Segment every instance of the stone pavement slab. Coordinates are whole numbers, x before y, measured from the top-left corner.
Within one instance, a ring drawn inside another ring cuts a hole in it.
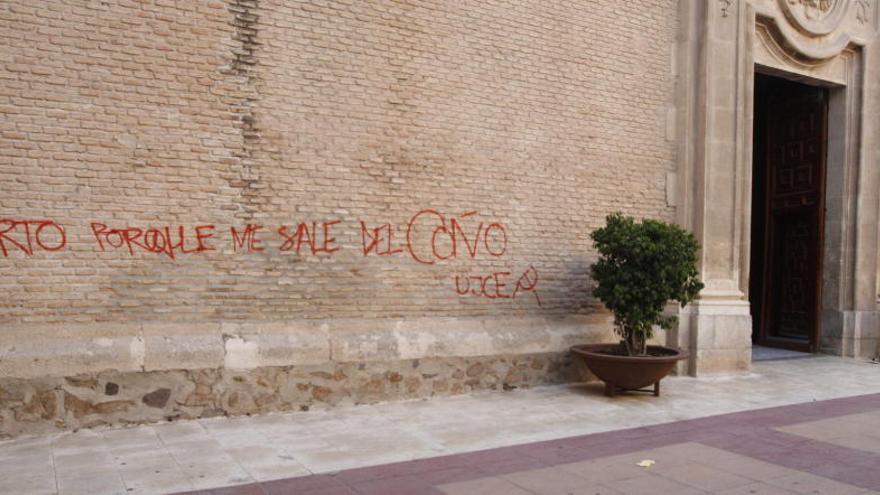
[[[800,494],[863,495],[880,493],[880,453],[850,450],[843,455],[832,446],[829,455],[819,455],[821,462],[803,463],[803,459],[815,457],[818,442],[782,433],[773,434],[775,429],[833,420],[848,422],[855,416],[873,422],[880,418],[880,393],[863,396],[734,413],[706,418],[535,443],[311,476],[211,490],[191,492],[187,495],[303,493],[492,495],[497,494],[529,495],[618,494],[643,495],[666,494]],[[784,444],[786,456],[777,456]],[[647,449],[643,445],[659,445]]]
[[[167,493],[239,485],[234,493],[365,492],[384,489],[427,486],[441,494],[443,487],[491,476],[525,490],[535,489],[519,473],[550,468],[566,471],[566,465],[641,451],[663,456],[666,469],[687,460],[681,452],[662,450],[675,444],[697,444],[715,449],[704,453],[698,472],[688,475],[673,470],[662,482],[667,485],[684,484],[693,489],[736,492],[740,476],[762,490],[791,490],[768,482],[779,474],[806,473],[844,483],[877,454],[869,438],[856,445],[850,431],[841,426],[831,438],[805,438],[798,426],[853,415],[865,426],[879,421],[862,402],[830,399],[880,393],[880,366],[830,356],[757,362],[750,374],[704,378],[671,377],[664,380],[663,396],[625,395],[607,399],[600,384],[559,386],[394,403],[252,417],[213,419],[122,428],[107,428],[0,442],[0,493]],[[597,471],[627,478],[634,467],[615,462]],[[769,408],[744,415],[716,415],[807,402],[780,415]],[[828,449],[842,463],[823,465],[815,457]],[[712,476],[720,462],[738,458],[722,475]],[[560,475],[553,486],[563,491],[568,475]],[[786,461],[786,448],[804,447]],[[755,442],[752,450],[736,446],[744,441]],[[607,479],[598,486],[621,490]],[[638,492],[640,484],[634,481],[626,489]],[[862,475],[860,489],[873,482]],[[750,474],[734,467],[747,464]]]

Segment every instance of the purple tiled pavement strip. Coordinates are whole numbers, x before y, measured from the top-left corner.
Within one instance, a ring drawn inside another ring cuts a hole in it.
[[[868,395],[733,413],[710,417],[600,433],[433,458],[348,470],[330,475],[315,475],[192,492],[187,495],[251,495],[300,494],[304,495],[359,494],[440,494],[439,485],[571,463],[687,442],[696,442],[781,466],[867,489],[880,490],[880,454],[840,446],[773,430],[785,426],[877,410],[880,406],[880,394]]]

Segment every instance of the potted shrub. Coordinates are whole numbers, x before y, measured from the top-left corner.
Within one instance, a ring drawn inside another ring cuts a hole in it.
[[[606,226],[593,231],[591,237],[600,255],[598,261],[591,266],[591,273],[597,284],[593,292],[614,315],[615,331],[622,338],[618,344],[581,345],[572,347],[572,353],[582,357],[590,370],[606,383],[606,394],[612,396],[619,390],[639,390],[653,384],[653,393],[659,396],[659,381],[671,371],[677,361],[688,357],[682,350],[667,347],[646,345],[656,327],[671,329],[677,320],[675,316],[663,316],[664,308],[669,301],[677,301],[682,307],[696,298],[703,286],[698,277],[697,266],[698,242],[692,234],[675,225],[650,219],[637,222],[632,218],[616,213],[606,217]]]

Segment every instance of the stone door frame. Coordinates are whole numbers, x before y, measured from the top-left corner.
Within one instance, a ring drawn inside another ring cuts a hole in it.
[[[878,22],[877,0],[834,0],[828,12],[807,12],[809,2],[790,0],[736,0],[702,1],[680,0],[676,70],[677,82],[675,126],[679,147],[677,222],[694,232],[703,246],[699,267],[706,286],[699,300],[681,312],[679,328],[667,335],[668,343],[690,349],[691,359],[680,371],[691,375],[749,369],[752,326],[748,296],[750,255],[752,138],[755,70],[830,88],[828,161],[820,351],[845,356],[866,356],[876,354],[878,342],[878,226],[880,206],[880,174],[878,168],[880,129],[880,46],[875,41]]]

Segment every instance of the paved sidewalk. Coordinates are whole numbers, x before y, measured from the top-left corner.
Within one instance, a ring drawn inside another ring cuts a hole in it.
[[[499,495],[726,494],[820,494],[839,495],[878,494],[880,489],[880,394],[773,408],[529,444],[381,466],[197,492],[186,495],[264,495],[287,494],[320,495],[381,495],[400,494],[457,495]]]
[[[701,460],[733,453],[774,466],[750,465],[758,470],[782,467],[852,485],[854,490],[876,489],[872,478],[847,478],[854,473],[839,466],[839,473],[812,472],[807,464],[787,465],[778,458],[796,443],[832,453],[835,459],[875,462],[879,424],[871,414],[844,419],[843,426],[857,420],[860,435],[835,430],[834,418],[865,413],[879,405],[875,396],[803,405],[767,422],[760,411],[729,427],[715,419],[666,425],[673,430],[638,429],[625,432],[591,434],[777,406],[880,393],[880,365],[826,356],[758,362],[749,375],[712,378],[671,377],[663,381],[663,396],[628,395],[604,398],[601,384],[549,387],[424,400],[230,419],[221,418],[128,428],[102,429],[0,442],[0,493],[33,494],[128,494],[171,493],[236,485],[261,494],[271,480],[298,478],[297,484],[336,480],[328,493],[348,493],[354,489],[370,494],[368,482],[391,478],[402,484],[408,478],[397,475],[400,464],[370,472],[345,470],[422,459],[424,464],[403,464],[421,475],[449,462],[476,466],[463,478],[432,479],[418,488],[451,493],[480,493],[482,488],[457,483],[499,483],[497,477],[529,493],[529,486],[501,477],[535,469],[563,469],[565,465],[588,461],[604,464],[602,457],[624,454],[657,461],[656,466],[634,472],[682,482],[663,470],[675,456],[685,460],[694,451]],[[776,457],[738,450],[731,439],[754,438],[758,445],[773,446]],[[638,493],[637,487],[622,487],[612,478],[599,483],[610,493]],[[545,452],[578,452],[576,456],[548,463]],[[510,446],[520,449],[483,452],[459,458],[450,455]],[[403,485],[391,492],[387,483],[382,493],[413,493]],[[814,421],[832,421],[819,429],[802,423]],[[631,459],[612,459],[607,462],[629,466]],[[523,445],[562,438],[559,444]],[[646,453],[636,451],[660,447],[668,450]],[[365,472],[368,479],[347,478]],[[294,481],[275,481],[277,487]],[[338,476],[311,476],[337,472]],[[503,472],[495,467],[508,463]]]

